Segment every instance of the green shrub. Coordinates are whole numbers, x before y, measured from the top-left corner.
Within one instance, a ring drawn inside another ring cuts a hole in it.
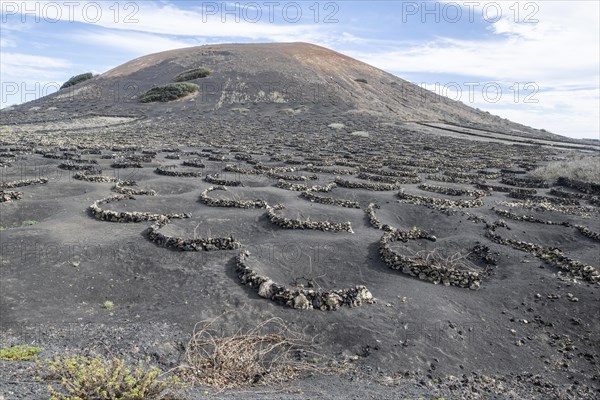
[[[364,78],[356,78],[355,81],[358,82],[367,84],[369,82]]]
[[[93,74],[90,72],[81,74],[72,77],[62,85],[60,89],[68,88],[69,87],[90,79],[93,78]]]
[[[21,223],[21,225],[22,227],[35,225],[36,223],[37,225],[38,221],[32,220],[26,220]]]
[[[211,74],[211,70],[206,68],[202,67],[200,68],[196,68],[185,71],[176,76],[174,79],[177,82],[181,82],[188,81],[200,78],[205,78]]]
[[[111,301],[105,301],[102,306],[104,308],[108,310],[112,310],[114,307],[114,303]]]
[[[182,386],[176,376],[165,379],[160,379],[160,370],[155,367],[150,367],[142,364],[132,367],[123,360],[118,358],[107,359],[99,356],[94,358],[76,356],[74,357],[58,357],[53,360],[46,360],[43,366],[48,372],[44,379],[52,381],[59,381],[61,385],[56,388],[52,385],[47,386],[52,400],[112,400],[116,399],[139,400],[144,399],[148,400],[173,398],[172,391],[178,389]]]
[[[141,103],[158,102],[167,102],[175,100],[185,96],[198,90],[198,85],[185,82],[187,83],[173,83],[155,87],[142,94],[139,99]]]
[[[4,348],[0,349],[0,360],[9,361],[25,361],[33,359],[43,349],[39,347],[35,347],[24,345],[12,346],[14,347]]]
[[[563,177],[584,182],[600,184],[600,158],[591,156],[577,156],[573,155],[568,159],[549,163],[532,171],[532,175],[551,181]]]

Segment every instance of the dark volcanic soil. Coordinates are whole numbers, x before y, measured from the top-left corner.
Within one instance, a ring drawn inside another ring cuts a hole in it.
[[[251,388],[246,391],[209,392],[216,398],[296,399],[305,398],[538,398],[593,399],[600,396],[600,297],[597,268],[599,220],[598,187],[587,193],[560,186],[574,196],[571,204],[558,204],[563,198],[550,193],[556,182],[522,184],[536,190],[527,203],[514,197],[515,186],[500,183],[529,176],[532,168],[566,156],[569,145],[596,152],[596,146],[523,127],[453,103],[441,103],[419,108],[414,97],[392,99],[392,82],[407,83],[356,61],[311,45],[213,46],[163,53],[132,61],[84,84],[107,88],[117,82],[134,82],[140,91],[170,81],[179,71],[205,65],[216,72],[205,81],[220,85],[213,100],[196,98],[163,104],[142,105],[131,99],[113,101],[108,94],[92,99],[55,95],[2,112],[0,130],[0,191],[22,192],[22,198],[0,203],[1,346],[28,343],[44,347],[43,357],[66,352],[116,354],[138,361],[148,356],[165,371],[178,365],[194,324],[230,311],[222,322],[224,331],[244,330],[272,317],[280,317],[293,329],[315,337],[318,352],[357,367],[345,376],[312,376],[279,388]],[[173,219],[158,232],[183,239],[233,236],[249,254],[248,262],[255,271],[290,289],[290,302],[260,297],[255,288],[242,284],[235,267],[240,250],[180,251],[151,242],[148,229],[154,222],[113,222],[96,219],[88,208],[96,201],[116,195],[113,182],[93,182],[74,178],[78,170],[67,170],[64,165],[91,166],[97,170],[90,173],[138,184],[122,188],[156,190],[156,196],[140,195],[98,205],[105,210],[156,214],[189,213],[189,218]],[[416,263],[434,252],[458,270],[467,268],[479,274],[480,288],[430,283],[431,269],[414,276],[389,267],[380,254],[380,239],[392,229],[410,233],[426,231],[430,239],[392,242],[390,249]],[[290,74],[305,84],[318,84],[330,90],[328,100],[295,100],[269,93],[234,101],[222,86],[242,82],[290,81]],[[204,180],[216,173],[219,179],[242,184],[208,192],[209,198],[235,201],[262,200],[292,222],[350,223],[352,232],[284,228],[271,221],[265,208],[210,207],[199,200],[204,190],[217,185]],[[335,310],[295,309],[295,295],[308,288],[323,292],[350,288],[364,284],[377,301]],[[0,398],[47,399],[45,383],[35,381],[31,362],[1,362]],[[456,196],[419,189],[419,183],[473,191],[486,184],[496,188],[481,196]],[[312,202],[279,181],[281,177],[319,197],[358,202],[358,208]],[[554,248],[587,266],[585,275],[541,258]],[[448,137],[415,122],[461,123],[464,136]],[[494,239],[493,232],[501,237],[541,246],[537,254]],[[328,192],[309,189],[336,181],[354,181],[367,186],[352,189],[341,183]],[[157,174],[158,166],[176,166],[168,171],[199,172],[195,178]],[[48,177],[49,182],[13,187],[7,183]],[[374,216],[387,227],[376,229],[365,211],[374,202]],[[141,168],[113,168],[116,161],[140,162]],[[186,167],[183,162],[200,159],[206,168]],[[495,262],[476,256],[479,244]],[[205,387],[189,391],[191,399],[201,396]],[[528,139],[530,143],[513,143],[510,135]],[[101,306],[108,299],[116,306],[110,311]],[[353,79],[366,77],[368,88]],[[477,131],[477,140],[466,140]]]

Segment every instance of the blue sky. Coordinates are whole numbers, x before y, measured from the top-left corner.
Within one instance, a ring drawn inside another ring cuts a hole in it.
[[[321,1],[105,1],[0,1],[1,11],[0,59],[1,107],[23,102],[53,91],[72,75],[90,71],[101,73],[139,56],[169,49],[213,43],[306,41],[325,46],[359,59],[410,81],[473,106],[524,124],[573,137],[600,138],[600,9],[597,1]]]

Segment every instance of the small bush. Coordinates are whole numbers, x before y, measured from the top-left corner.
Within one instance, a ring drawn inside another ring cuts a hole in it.
[[[301,335],[290,330],[280,318],[272,318],[245,332],[240,331],[228,337],[214,328],[216,320],[204,321],[197,326],[187,347],[185,358],[185,364],[181,366],[181,375],[195,383],[220,387],[238,387],[252,385],[266,385],[288,381],[297,378],[301,372],[314,372],[327,373],[334,372],[334,368],[314,364],[322,358],[310,350],[311,342],[304,339]]]
[[[81,74],[72,77],[62,85],[60,89],[68,88],[69,87],[90,79],[93,78],[93,74],[90,72]]]
[[[600,184],[600,157],[580,156],[574,156],[566,160],[551,162],[545,166],[535,169],[531,174],[540,178],[551,181],[563,177],[584,182]]]
[[[205,78],[211,74],[211,70],[202,67],[200,68],[196,68],[185,71],[176,76],[174,79],[177,82],[183,82],[192,80],[200,78]]]
[[[462,270],[475,270],[477,269],[475,265],[467,259],[470,253],[465,254],[459,253],[461,252],[451,253],[445,252],[437,248],[430,251],[424,250],[418,251],[413,253],[413,258],[416,260],[421,261],[429,265],[433,265]],[[413,231],[418,228],[413,227]]]
[[[37,225],[38,221],[32,220],[26,220],[21,223],[21,225],[22,227],[35,225],[36,223]]]
[[[38,347],[34,347],[25,345],[12,346],[14,347],[4,348],[0,349],[0,360],[9,361],[27,361],[33,359],[43,348]]]
[[[155,87],[142,94],[139,99],[141,103],[158,102],[167,102],[175,100],[185,96],[198,90],[198,85],[191,83],[174,83]]]
[[[356,78],[355,81],[361,83],[367,84],[369,82],[364,78]]]
[[[104,308],[108,310],[112,310],[114,307],[114,303],[111,301],[105,301],[102,306]]]
[[[42,365],[47,372],[45,380],[61,382],[57,388],[49,384],[48,389],[52,400],[112,400],[116,399],[139,400],[144,399],[148,400],[174,398],[171,392],[182,387],[177,377],[170,377],[164,380],[160,379],[160,370],[155,367],[151,367],[141,364],[134,367],[128,365],[124,360],[117,358],[106,359],[100,356],[93,358],[77,356],[73,357],[58,357],[53,360],[47,360]]]

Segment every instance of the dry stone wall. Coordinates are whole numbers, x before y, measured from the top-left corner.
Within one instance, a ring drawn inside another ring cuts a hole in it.
[[[359,172],[356,178],[363,179],[372,181],[388,183],[393,185],[400,184],[412,184],[419,183],[422,179],[418,176],[385,176],[363,172]]]
[[[287,306],[292,308],[305,310],[312,309],[327,311],[337,310],[344,305],[351,307],[357,307],[363,304],[371,304],[376,302],[369,290],[364,286],[356,286],[353,288],[323,291],[299,287],[290,287],[274,282],[268,277],[259,274],[250,267],[248,262],[249,252],[243,249],[236,258],[236,272],[242,284],[252,287],[259,295],[259,296]]]
[[[486,183],[477,183],[475,186],[479,189],[486,191],[504,192],[507,193],[511,192],[516,193],[535,195],[538,191],[536,189],[526,188],[520,188],[508,187]]]
[[[205,181],[212,184],[220,186],[233,186],[231,187],[243,186],[242,182],[240,181],[235,181],[223,179],[221,179],[219,174],[207,174],[204,178]]]
[[[310,165],[305,167],[305,170],[315,173],[327,173],[339,175],[354,175],[356,172],[356,170],[352,169],[333,168],[321,166],[310,166]]]
[[[166,216],[160,216],[155,223],[150,226],[148,230],[148,237],[150,241],[162,247],[174,249],[180,251],[203,251],[226,250],[233,250],[240,247],[240,243],[232,237],[198,238],[187,239],[165,235],[160,230],[170,222],[170,218]]]
[[[522,200],[518,201],[502,201],[497,204],[512,208],[522,208],[539,211],[553,211],[568,215],[576,215],[585,217],[589,217],[593,214],[598,214],[600,211],[597,207],[593,207],[557,204],[543,201]]]
[[[89,172],[85,171],[81,171],[76,173],[73,177],[74,179],[91,182],[98,183],[102,183],[117,182],[119,178],[109,176],[95,175],[90,175]]]
[[[419,189],[426,191],[433,192],[446,195],[455,196],[483,197],[490,195],[489,191],[470,189],[461,189],[448,187],[444,186],[432,185],[424,183],[418,186]]]
[[[42,177],[42,178],[23,180],[8,182],[0,182],[0,189],[10,189],[14,188],[27,186],[39,184],[45,184],[48,182],[48,178],[46,178]]]
[[[256,200],[241,200],[219,199],[212,198],[207,195],[213,191],[227,191],[227,188],[224,186],[214,186],[207,189],[201,193],[200,198],[200,202],[208,206],[217,207],[225,207],[242,208],[246,209],[251,208],[265,208],[268,206],[266,201],[258,199]]]
[[[117,161],[113,163],[112,162],[111,167],[116,169],[135,168],[143,168],[142,164],[140,162],[132,161]]]
[[[406,232],[395,229],[391,229],[383,234],[379,243],[379,252],[382,259],[389,267],[395,270],[399,270],[404,273],[437,284],[441,283],[447,286],[449,285],[473,289],[478,289],[481,282],[481,278],[479,272],[448,267],[439,263],[434,260],[428,259],[418,256],[412,257],[403,255],[393,250],[389,244],[399,241],[406,242],[410,240],[436,240],[426,232],[418,229]]]
[[[0,190],[0,202],[10,202],[14,200],[18,200],[22,199],[23,195],[23,193],[22,192],[14,191],[8,191]]]
[[[571,179],[564,177],[560,177],[556,182],[557,185],[567,187],[578,190],[583,193],[591,195],[600,196],[600,184],[590,183]]]
[[[168,218],[177,219],[190,218],[192,214],[184,213],[159,214],[144,212],[131,212],[121,211],[105,210],[100,207],[100,205],[125,200],[134,200],[136,197],[129,195],[116,195],[111,197],[95,201],[89,208],[92,215],[97,219],[102,221],[122,223],[136,223],[146,221],[153,221],[164,217]]]
[[[194,159],[192,160],[187,160],[183,161],[182,165],[188,167],[201,168],[205,168],[205,164],[199,159]]]
[[[510,238],[504,238],[496,232],[498,227],[508,227],[503,220],[499,220],[487,227],[486,236],[491,240],[499,244],[508,246],[518,250],[531,253],[547,263],[565,271],[575,278],[597,283],[600,283],[600,273],[595,267],[572,259],[564,255],[561,249],[555,248],[546,248],[538,244],[525,242]]]
[[[132,188],[129,186],[137,186],[137,183],[134,181],[119,181],[113,186],[112,190],[118,193],[128,195],[138,195],[157,196],[157,191],[150,189],[142,189]]]
[[[345,180],[340,178],[341,177],[336,177],[334,181],[338,186],[348,188],[356,188],[365,189],[373,191],[385,191],[398,190],[400,187],[400,183],[383,183],[365,182]]]
[[[567,205],[580,205],[579,201],[575,199],[567,198],[560,198],[544,196],[533,195],[520,192],[516,191],[509,191],[508,197],[519,199],[535,201],[540,202],[547,202],[556,204]]]
[[[359,202],[349,200],[339,199],[333,197],[325,196],[319,196],[309,191],[305,191],[301,193],[301,197],[312,202],[314,202],[322,204],[331,205],[349,208],[360,208]]]
[[[279,180],[276,186],[279,188],[292,191],[298,191],[321,192],[329,192],[337,186],[337,184],[333,182],[325,185],[317,185],[309,186],[305,184],[299,184],[288,182],[284,180]]]
[[[281,179],[289,181],[300,181],[317,180],[319,176],[312,174],[314,175],[294,175],[278,173],[270,172],[266,174],[266,175],[274,179]]]
[[[350,222],[338,222],[316,221],[296,219],[292,219],[281,216],[276,213],[276,208],[281,210],[284,206],[274,207],[267,206],[267,218],[274,224],[285,229],[307,229],[336,232],[343,231],[354,233]]]
[[[452,208],[470,208],[483,206],[483,200],[480,198],[465,200],[453,200],[409,194],[402,189],[398,192],[397,196],[404,202],[419,205],[423,205],[427,207],[440,210],[444,210]]]
[[[501,177],[500,183],[512,186],[528,188],[549,188],[549,183],[542,179],[530,177],[521,177],[506,175]]]
[[[177,169],[175,165],[170,166],[157,167],[154,172],[159,175],[179,177],[202,177],[202,172],[186,171],[181,171]]]

